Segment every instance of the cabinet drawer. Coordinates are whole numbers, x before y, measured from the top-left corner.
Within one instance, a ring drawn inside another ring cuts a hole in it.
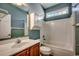
[[[17,54],[15,55],[17,56],[26,56],[26,50],[21,52]]]
[[[18,56],[29,56],[29,49],[26,49],[22,51],[15,55]]]

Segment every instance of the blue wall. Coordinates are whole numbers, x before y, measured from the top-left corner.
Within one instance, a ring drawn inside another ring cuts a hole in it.
[[[16,6],[14,6],[8,3],[0,3],[0,8],[7,10],[9,12],[9,14],[11,14],[11,27],[24,28],[24,23],[26,21],[26,15],[27,13],[24,11],[18,8]],[[18,32],[19,31],[19,35],[21,36],[21,35],[23,36],[23,33],[22,33],[24,31],[24,29],[22,31],[21,30],[16,30],[16,29],[14,29],[16,31]],[[12,34],[15,35],[16,33],[14,31],[11,31]],[[13,29],[12,30],[13,30]],[[14,36],[13,37],[14,37]]]
[[[30,30],[29,33],[29,38],[32,39],[37,40],[35,39],[40,39],[40,30]]]
[[[25,20],[26,18],[26,13],[12,5],[7,3],[0,3],[0,8],[7,10],[11,15],[12,25],[13,27],[14,22],[12,21],[19,20]]]

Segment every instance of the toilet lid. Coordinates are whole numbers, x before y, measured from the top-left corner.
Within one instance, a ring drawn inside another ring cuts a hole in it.
[[[45,51],[51,51],[51,49],[50,48],[45,46],[41,46],[40,49],[40,50]]]

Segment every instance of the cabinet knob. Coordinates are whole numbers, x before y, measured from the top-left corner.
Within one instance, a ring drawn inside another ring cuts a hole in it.
[[[30,51],[27,51],[27,55],[29,52]]]

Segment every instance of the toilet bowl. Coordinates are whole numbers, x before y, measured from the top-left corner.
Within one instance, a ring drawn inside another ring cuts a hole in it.
[[[50,55],[51,53],[51,48],[45,46],[41,46],[40,49],[41,54],[46,55]]]

